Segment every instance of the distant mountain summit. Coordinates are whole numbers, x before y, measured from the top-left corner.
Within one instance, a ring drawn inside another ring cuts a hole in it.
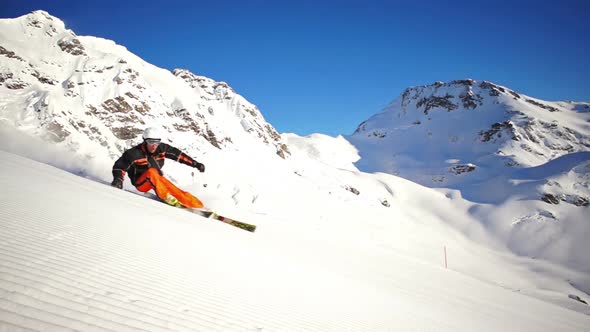
[[[467,79],[408,88],[382,111],[360,124],[354,133],[346,138],[359,150],[361,158],[355,165],[362,171],[391,173],[427,186],[458,189],[464,197],[473,201],[487,203],[500,203],[512,196],[554,204],[566,203],[578,206],[589,206],[590,196],[590,102],[550,102],[527,96],[505,87],[490,82]],[[555,213],[542,211],[541,218],[555,219]],[[554,161],[562,167],[540,167]],[[544,170],[530,177],[532,167]]]
[[[382,111],[360,124],[350,139],[359,149],[362,158],[360,162],[361,169],[398,174],[424,184],[445,186],[458,180],[455,176],[481,168],[519,167],[537,166],[569,153],[590,150],[590,104],[579,102],[549,102],[530,97],[490,82],[468,79],[408,88]]]
[[[94,37],[82,37],[67,29],[61,20],[43,11],[36,11],[17,19],[0,19],[0,115],[4,126],[11,126],[32,136],[42,137],[86,156],[107,155],[113,158],[131,144],[137,143],[143,129],[149,126],[161,126],[175,144],[189,152],[193,150],[222,149],[237,150],[262,149],[286,159],[290,154],[278,133],[264,118],[257,107],[238,94],[226,83],[196,75],[187,70],[177,69],[172,72],[153,66],[112,41]]]

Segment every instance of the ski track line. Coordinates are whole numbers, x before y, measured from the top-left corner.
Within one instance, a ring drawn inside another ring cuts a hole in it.
[[[175,316],[180,319],[179,314],[169,307],[165,307],[159,306],[159,307],[166,312],[162,312],[160,313],[166,317]],[[46,274],[51,274],[55,275],[55,272],[45,269],[37,269],[44,273],[36,276],[40,278],[50,279],[52,278]],[[136,305],[137,305],[143,302],[148,303],[150,302],[140,296],[129,296],[132,298],[137,299],[132,301]],[[24,271],[28,276],[32,276],[35,272],[33,269],[28,266],[21,266],[21,268],[28,268],[34,271]],[[79,280],[70,279],[65,281],[67,282],[79,284],[83,282]],[[88,292],[95,292],[93,295],[101,295],[96,293],[97,292],[105,292],[105,290],[96,289]],[[22,258],[13,256],[14,260],[13,264],[17,264]],[[111,288],[110,290],[118,290],[122,292],[120,293],[125,293],[125,289],[122,288],[116,289]],[[155,307],[145,307],[142,309],[155,310]],[[107,290],[110,284],[103,283],[103,284]],[[19,269],[14,266],[10,266],[10,269],[14,270]],[[219,316],[219,311],[214,311],[215,316]],[[194,306],[194,302],[189,305],[184,304],[184,306]],[[154,302],[153,305],[158,306],[159,302]],[[199,315],[199,319],[203,320],[203,317]],[[88,286],[91,287],[95,287],[89,283]],[[236,317],[231,316],[232,319],[236,320]],[[205,311],[210,310],[205,307],[204,309]],[[58,282],[53,279],[52,280],[54,282]],[[125,297],[129,297],[128,295],[124,295]],[[186,319],[186,317],[182,317],[182,319]],[[200,312],[194,313],[199,314]]]
[[[188,330],[192,329],[195,327],[193,326],[183,325],[182,323],[170,322],[169,326],[170,325],[176,325],[184,327],[184,329]],[[95,300],[91,298],[88,298],[88,294],[85,300],[88,302],[82,305],[86,305],[91,306],[91,302],[93,303],[97,302],[100,306],[102,304],[98,301],[100,300]],[[210,325],[202,324],[199,325],[203,326],[207,326],[207,330],[210,330],[215,328],[214,321],[209,321]],[[148,317],[152,320],[156,320],[158,322],[162,322],[167,320],[164,318],[156,319],[158,318]],[[104,303],[103,302],[102,307],[106,304],[107,308],[109,308],[112,306],[108,303]],[[52,293],[51,293],[47,290],[43,292],[45,292],[54,296],[58,296]],[[142,316],[146,316],[150,314],[147,313],[141,313]],[[174,330],[184,330],[178,328],[174,328]],[[90,295],[94,297],[94,294]],[[133,319],[137,319],[135,318],[130,318]],[[80,297],[82,296],[78,296],[76,297]],[[137,300],[140,301],[142,300]],[[146,308],[149,309],[151,308]],[[193,322],[196,323],[198,322]]]
[[[4,282],[8,281],[18,287],[6,287],[13,292],[15,288],[19,288],[28,293],[34,293],[28,288],[32,283],[37,287],[42,287],[43,289],[36,289],[36,298],[52,296],[64,302],[68,301],[73,304],[79,306],[94,308],[99,311],[103,317],[110,315],[117,316],[123,320],[134,320],[138,316],[143,317],[141,321],[143,327],[138,326],[133,327],[147,329],[150,324],[159,329],[168,329],[161,324],[167,319],[163,317],[154,317],[146,313],[134,310],[135,309],[120,307],[118,302],[110,303],[95,299],[93,295],[87,294],[86,295],[70,293],[68,290],[58,289],[49,284],[43,282],[40,277],[35,280],[26,278],[32,275],[26,277],[22,275],[15,275],[2,271],[4,274]],[[117,309],[121,310],[119,312],[109,311],[109,309]],[[180,324],[174,324],[187,328],[189,327]],[[138,324],[130,323],[130,325],[140,325]],[[77,301],[71,299],[82,299]],[[0,279],[0,286],[3,281]],[[24,284],[18,281],[26,282]],[[123,312],[128,315],[124,316]]]
[[[139,299],[134,301],[133,300],[134,304],[138,304],[144,301],[142,300],[144,299]],[[30,276],[35,272],[30,272],[28,271],[27,270],[26,275]],[[259,324],[259,326],[262,320],[256,320]],[[13,270],[17,270],[17,268],[13,267],[10,268]],[[70,280],[71,282],[75,282],[79,283],[79,281]],[[283,330],[283,328],[278,328],[277,331],[279,331]],[[42,279],[43,278],[45,278],[41,275],[37,276]],[[271,324],[267,323],[267,328],[268,326],[269,325],[277,325],[275,324]],[[154,308],[148,307],[144,309],[152,309]],[[213,327],[209,326],[208,329],[210,329]],[[305,325],[309,325],[309,322],[308,324]],[[201,317],[200,317],[201,319],[203,318]],[[2,270],[1,268],[0,271]],[[95,295],[94,293],[93,296]],[[173,309],[168,309],[171,310]]]
[[[50,312],[38,307],[33,307],[29,305],[3,300],[5,299],[0,298],[0,310],[7,311],[27,319],[32,318],[47,324],[50,325],[66,326],[74,330],[83,331],[109,331],[116,332],[118,331],[90,324],[74,319],[71,319],[65,316]],[[55,330],[59,332],[59,329]],[[129,331],[128,329],[123,331]]]
[[[112,285],[111,283],[108,284],[104,283],[106,284],[102,284],[105,286]],[[124,289],[120,288],[117,290],[121,290],[120,291],[124,292]],[[30,258],[34,258],[34,256],[30,256]],[[15,258],[15,260],[19,261],[19,259]],[[52,263],[55,264],[55,262]],[[114,289],[113,289],[111,290],[116,290]],[[129,297],[134,297],[132,296],[131,296]],[[82,271],[81,270],[81,272],[82,272]],[[72,279],[72,281],[73,281],[73,280]],[[139,288],[138,287],[138,289],[139,289]],[[145,299],[145,298],[144,297],[144,299]],[[154,299],[155,299],[155,298],[154,297]],[[161,299],[161,298],[160,297],[160,299]],[[159,302],[158,301],[158,303],[159,303]]]
[[[139,296],[137,301],[136,299],[137,304],[138,303],[141,303],[143,299],[142,300]],[[144,308],[147,309],[154,309],[152,308],[146,307],[148,308]],[[32,272],[28,272],[29,276],[31,273]],[[40,276],[38,277],[42,278],[44,277]],[[71,280],[71,282],[74,282],[74,280]],[[12,269],[15,269],[13,266]],[[201,319],[204,317],[200,317]],[[169,308],[164,308],[167,309]],[[171,310],[173,309],[168,309]],[[45,272],[44,270],[43,272]],[[168,314],[170,314],[169,312]],[[210,326],[209,328],[211,328]],[[197,313],[198,315],[198,312]]]
[[[81,260],[77,260],[73,257],[71,252],[67,255],[68,259],[62,262],[69,263],[74,262],[78,264],[83,263],[87,265],[101,265],[104,263],[93,259],[89,257],[86,261],[82,259]],[[52,264],[59,262],[63,255],[53,254],[52,257],[47,257],[52,260]],[[18,249],[29,247],[31,242],[22,242],[18,241],[20,242]],[[146,280],[150,280],[157,284],[157,281],[162,279],[152,278],[143,278]],[[143,277],[152,274],[153,276],[153,271],[144,271]],[[118,278],[121,282],[126,284],[128,283],[128,279]],[[65,253],[72,248],[64,245],[63,248]],[[33,250],[33,257],[39,259],[37,252]],[[13,243],[17,241],[13,238],[5,242]],[[110,272],[118,268],[114,267],[109,269]],[[127,273],[129,271],[120,270],[119,272],[123,273]],[[134,270],[142,270],[133,265]],[[69,266],[65,266],[70,269],[75,268],[76,267]],[[42,237],[39,237],[38,240],[42,240]],[[86,264],[90,262],[94,264]],[[115,280],[117,275],[115,274]]]
[[[60,265],[60,262],[58,258],[52,258],[51,265],[54,270],[56,265]],[[159,295],[155,294],[153,299],[155,303],[161,303],[162,299],[161,294]],[[20,250],[21,250],[20,254],[22,255],[22,249],[26,248],[29,243],[22,243],[22,246],[19,246]],[[129,286],[128,280],[119,279],[121,281],[120,285],[125,285]],[[28,258],[34,259],[39,258],[34,251]],[[107,283],[102,284],[107,287],[112,287],[113,283]],[[89,274],[89,271],[83,270],[79,272],[86,274]],[[63,266],[65,270],[60,270],[65,273],[68,266]],[[128,289],[119,288],[120,291],[124,292]],[[171,298],[176,298],[177,295],[172,295]],[[145,288],[141,288],[141,290],[145,293]],[[107,277],[112,279],[112,274]],[[44,265],[40,262],[38,262],[39,265]],[[138,292],[140,289],[140,287],[137,287]],[[19,259],[15,257],[18,262]],[[237,317],[231,316],[235,319]],[[202,293],[198,293],[201,295],[202,297]],[[224,299],[221,296],[220,299]],[[157,298],[160,301],[156,301]],[[212,304],[216,304],[213,301]],[[97,271],[93,273],[98,273]],[[181,293],[180,295],[185,295]],[[14,242],[14,238],[12,241]],[[17,249],[14,250],[18,251]],[[248,314],[250,313],[245,313]]]
[[[76,219],[79,219],[79,216],[76,217]],[[293,314],[294,312],[290,312],[290,314]],[[70,226],[70,225],[66,225],[66,226]],[[48,235],[48,234],[44,234],[44,235]],[[75,234],[75,235],[78,235],[78,234]],[[322,326],[325,326],[325,325],[322,325]],[[295,303],[294,305],[296,305]],[[307,316],[306,314],[305,316]],[[61,229],[60,230],[61,231]],[[70,229],[71,230],[71,229]],[[71,233],[71,232],[70,232]],[[116,252],[116,251],[115,251]],[[309,314],[308,314],[309,315]],[[321,325],[321,324],[320,324]]]
[[[299,319],[299,324],[294,324],[295,322],[292,321],[288,324],[273,324],[268,321],[265,321],[265,319],[256,319],[255,321],[260,322],[257,325],[267,326],[268,327],[271,325],[278,330],[282,330],[281,326],[282,327],[292,328],[296,325],[300,325],[300,327],[305,329],[305,330],[309,329],[313,330],[317,329],[321,329],[323,327],[327,327],[324,325],[319,323],[317,324],[309,323],[309,313],[307,314],[301,312],[300,315],[304,317],[304,319]],[[35,249],[31,249],[33,252],[33,259],[39,259],[39,257],[43,257],[43,253],[47,253],[47,248],[40,248],[36,250]],[[47,241],[47,234],[51,234],[51,230],[56,231],[50,228],[50,232],[44,231],[36,230],[38,234],[43,234],[40,236],[38,235],[38,240],[43,240]],[[237,317],[236,318],[235,311],[231,313],[235,315],[223,317],[217,317],[220,318],[226,318],[226,320],[235,322]],[[247,317],[252,317],[253,312],[249,310],[244,313]],[[129,286],[129,280],[125,280],[121,279],[121,282],[125,282],[125,284],[121,283],[121,285]],[[263,310],[262,312],[266,311],[264,314],[265,317],[269,317],[268,316],[272,311]],[[27,235],[30,235],[26,233],[28,232],[22,232],[22,230],[18,230],[22,233],[25,233],[20,235],[28,239]],[[142,288],[140,284],[138,284],[137,289],[142,291],[145,292],[145,288]],[[89,260],[86,262],[96,262],[96,260],[92,260],[92,257],[88,257]],[[223,306],[219,304],[219,311],[223,312]],[[274,313],[279,316],[273,318],[284,318],[283,315],[279,315],[278,313]],[[248,322],[250,322],[249,326],[252,326],[251,322],[252,324],[253,319],[249,318],[251,319],[247,319]],[[51,257],[52,262],[50,263],[55,264],[55,257]],[[64,246],[63,250],[67,250],[65,249],[71,250],[71,246],[67,248]],[[71,270],[72,266],[62,266],[65,268],[69,268],[69,270]],[[25,241],[20,241],[18,241],[22,244],[20,245],[28,243]],[[203,318],[202,316],[198,318],[201,323],[202,323]],[[161,302],[161,298],[159,296],[157,304]],[[18,249],[22,250],[22,246],[18,248],[14,248],[12,249]],[[197,292],[198,294],[196,295],[201,295],[202,297],[203,293]],[[74,230],[70,228],[69,231],[70,233]],[[261,310],[255,310],[255,312],[261,312]],[[160,292],[159,294],[153,294],[161,296],[162,295]],[[116,250],[113,252],[120,252],[120,250]],[[128,293],[128,289],[126,286],[125,289]],[[291,311],[290,313],[291,315],[295,312]],[[208,326],[209,330],[213,326]],[[37,253],[41,255],[35,256],[35,255]],[[164,309],[171,310],[173,309],[165,308]],[[122,247],[118,249],[124,249],[124,247]],[[105,286],[113,286],[111,285],[106,285],[105,283]],[[240,323],[246,323],[246,321],[244,321]],[[114,257],[110,256],[111,260]],[[63,230],[59,230],[62,232],[63,234]],[[102,278],[105,276],[99,276]],[[168,315],[171,313],[165,313]],[[264,308],[267,309],[272,309],[270,308]],[[54,241],[52,244],[56,243]],[[53,256],[58,256],[54,254]],[[65,270],[61,272],[66,272]],[[76,235],[80,235],[78,234],[76,233]],[[14,258],[18,259],[18,257]],[[44,272],[48,272],[50,271],[46,271]],[[274,316],[276,315],[272,315],[270,316]],[[192,323],[196,323],[198,322],[194,322]],[[31,231],[30,228],[29,231]],[[10,241],[10,239],[7,240]],[[183,318],[186,319],[186,317]],[[14,232],[17,233],[19,232]],[[263,308],[258,308],[261,309]],[[257,317],[260,318],[262,317]]]
[[[38,330],[33,330],[28,328],[24,328],[16,325],[14,325],[5,321],[0,320],[0,332],[33,332]]]
[[[18,331],[38,331],[42,332],[51,331],[62,331],[64,332],[69,331],[74,331],[76,330],[67,327],[44,321],[38,319],[34,317],[30,317],[24,316],[18,313],[7,310],[2,310],[4,311],[0,311],[0,331],[5,331],[9,332]],[[12,326],[16,326],[18,328],[13,330]],[[6,322],[7,326],[3,326]]]
[[[90,313],[92,310],[83,311],[67,307],[60,303],[56,303],[55,298],[53,302],[48,302],[47,299],[40,299],[39,294],[34,294],[37,296],[32,296],[19,291],[12,289],[5,293],[0,301],[0,308],[9,308],[19,306],[31,308],[35,308],[55,317],[66,325],[77,324],[86,324],[84,325],[103,328],[114,331],[133,331],[142,330],[142,328],[138,328],[127,325],[125,321],[114,321],[107,318],[98,317]],[[18,312],[26,312],[29,310],[25,309],[23,310],[18,310]],[[31,292],[25,289],[24,291]]]
[[[0,318],[0,332],[32,332],[37,331],[31,329],[18,326],[19,325],[14,325],[6,321],[2,321]]]
[[[69,251],[71,251],[71,247],[64,245],[63,246],[63,252],[69,252],[66,256],[70,256],[69,259],[70,260],[72,259],[71,255],[73,254]],[[92,261],[94,263],[91,265],[100,265],[101,262],[97,263],[97,260],[93,258],[91,259],[89,258],[88,262]],[[148,271],[143,271],[145,272],[144,276],[147,275],[152,274],[155,272],[152,270]],[[131,265],[134,261],[136,263],[139,261],[135,259],[130,259],[129,262]],[[43,240],[44,236],[40,235],[42,236],[37,236],[38,241],[39,240]],[[20,244],[25,246],[30,244],[30,242],[24,242]],[[109,261],[112,261],[113,255],[109,255]],[[140,269],[138,268],[140,264],[138,264],[135,266],[138,271]],[[162,280],[157,278],[153,278],[151,279],[155,281],[158,280]],[[7,242],[14,242],[13,238]],[[120,250],[115,250],[116,253],[121,252]],[[123,273],[127,273],[129,271],[120,271]],[[52,259],[57,259],[57,257],[52,257]],[[124,282],[128,282],[127,278],[126,280],[125,278]],[[149,264],[144,264],[145,266],[149,266]],[[77,245],[78,249],[81,245]],[[40,234],[45,234],[41,232]],[[19,248],[21,248],[20,245]],[[80,261],[77,262],[80,263]]]

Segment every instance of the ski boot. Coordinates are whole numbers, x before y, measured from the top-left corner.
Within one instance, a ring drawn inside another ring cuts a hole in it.
[[[172,206],[179,207],[183,207],[183,206],[178,200],[178,199],[173,196],[169,194],[168,194],[164,201],[166,203]]]

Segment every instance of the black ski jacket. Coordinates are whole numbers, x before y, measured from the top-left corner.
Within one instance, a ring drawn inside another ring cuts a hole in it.
[[[172,159],[176,161],[190,166],[195,167],[196,161],[178,149],[165,143],[160,143],[152,155],[149,153],[145,143],[142,143],[124,152],[122,156],[114,163],[112,173],[114,178],[124,179],[125,174],[128,174],[134,186],[138,178],[151,167],[156,168],[161,174],[161,169],[164,164],[165,158]]]

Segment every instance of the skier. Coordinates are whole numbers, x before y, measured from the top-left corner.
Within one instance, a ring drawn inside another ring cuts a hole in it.
[[[165,143],[161,142],[162,136],[158,128],[151,127],[146,129],[142,135],[143,139],[142,143],[124,152],[122,156],[114,163],[112,171],[114,179],[111,184],[114,187],[122,189],[125,174],[128,174],[133,185],[141,192],[147,192],[153,189],[161,200],[171,205],[178,206],[183,206],[189,208],[202,208],[203,204],[200,200],[191,194],[180,189],[167,179],[163,175],[161,168],[163,167],[165,158],[169,158],[186,165],[196,168],[201,172],[205,172],[205,166],[190,157],[178,149]]]

